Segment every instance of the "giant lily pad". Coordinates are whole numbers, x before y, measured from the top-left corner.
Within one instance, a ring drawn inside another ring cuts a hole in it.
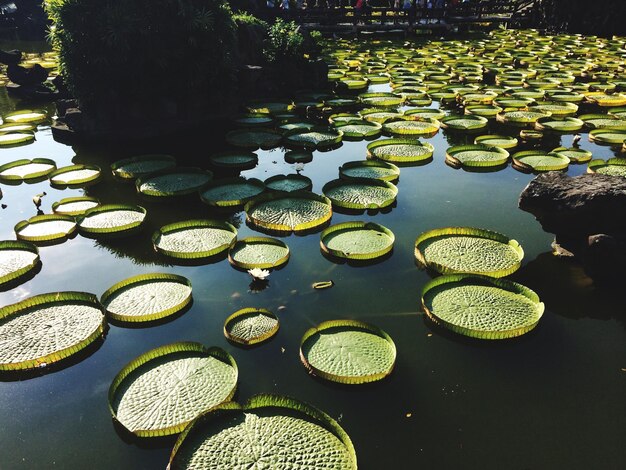
[[[168,155],[160,155],[143,155],[117,161],[111,165],[111,169],[114,175],[122,179],[130,180],[138,178],[157,171],[162,171],[176,167],[176,159]]]
[[[365,178],[359,179],[355,179],[348,180],[340,179],[330,181],[325,184],[322,190],[325,196],[328,197],[334,206],[343,208],[359,210],[366,209],[378,209],[386,207],[393,204],[399,191],[396,186],[386,181],[369,179]]]
[[[590,151],[579,148],[571,148],[559,147],[554,149],[551,153],[558,155],[567,157],[572,163],[582,163],[590,161],[592,158],[592,152]]]
[[[413,120],[399,119],[400,120],[386,121],[383,125],[383,130],[389,134],[401,136],[431,136],[438,132],[440,126],[440,122],[434,119]]]
[[[208,158],[211,165],[217,168],[242,171],[254,168],[258,163],[258,157],[256,153],[241,151],[239,152],[225,152],[213,155]]]
[[[36,267],[40,261],[38,248],[34,245],[28,242],[22,241],[13,241],[7,240],[5,241],[0,241],[0,287],[9,283],[15,281],[31,272]]]
[[[455,146],[448,149],[446,153],[446,160],[450,162],[453,166],[460,166],[476,168],[498,167],[507,163],[509,158],[509,154],[505,149],[498,147],[491,147],[479,144],[467,145]]]
[[[328,198],[306,191],[282,194],[278,193],[262,195],[246,204],[245,209],[248,221],[253,224],[266,229],[280,231],[302,231],[315,228],[327,222],[332,216],[331,202]]]
[[[285,133],[285,144],[290,147],[316,149],[322,149],[331,147],[340,143],[342,139],[343,133],[338,130],[331,129],[324,127],[316,127],[309,129],[295,129]]]
[[[321,233],[320,244],[323,251],[335,257],[339,258],[355,260],[371,260],[384,256],[392,250],[395,238],[392,232],[384,226],[369,222],[347,222],[330,226]]]
[[[544,311],[544,304],[540,302],[536,293],[524,286],[507,280],[461,274],[443,276],[430,281],[425,286],[422,293],[422,302],[424,309],[431,320],[440,325],[462,335],[484,339],[504,339],[519,336],[528,332],[536,326]]]
[[[231,131],[227,133],[225,138],[228,143],[234,146],[252,150],[260,149],[270,149],[278,146],[282,138],[282,134],[279,132],[272,129],[258,128],[251,128]]]
[[[141,206],[118,204],[104,204],[88,210],[82,215],[77,218],[79,231],[82,235],[95,237],[102,236],[116,236],[129,235],[140,229],[146,217],[146,210]]]
[[[475,144],[480,144],[490,146],[499,147],[505,149],[510,149],[515,148],[518,144],[517,138],[508,136],[500,135],[483,135],[475,138],[474,141]]]
[[[265,191],[265,186],[263,182],[254,178],[235,177],[216,180],[209,183],[200,193],[201,201],[210,206],[225,208],[241,206],[247,202]]]
[[[47,115],[45,111],[41,110],[34,110],[27,109],[23,110],[20,110],[9,113],[3,116],[4,122],[9,123],[24,123],[37,124],[43,122],[47,120]]]
[[[626,130],[599,129],[595,129],[589,132],[589,140],[599,144],[605,144],[610,145],[621,144],[626,142]]]
[[[265,468],[300,470],[316,469],[321,470],[357,470],[357,461],[353,446],[348,436],[338,423],[320,410],[290,398],[271,395],[259,395],[250,399],[245,406],[234,403],[227,403],[197,418],[180,436],[172,452],[168,469],[175,470],[208,468],[218,470]]]
[[[532,150],[528,151],[518,152],[512,155],[513,163],[513,167],[528,171],[535,171],[539,172],[548,171],[557,171],[565,169],[569,166],[570,161],[568,157],[561,155],[552,153],[546,154],[545,152]]]
[[[206,348],[199,343],[172,343],[171,344],[154,349],[139,356],[123,368],[114,379],[109,390],[109,406],[115,420],[131,432],[140,437],[164,436],[178,433],[184,429],[186,425],[199,415],[231,399],[235,392],[238,375],[238,369],[233,357],[219,347]]]
[[[252,345],[261,343],[267,340],[276,334],[279,328],[279,322],[277,317],[268,310],[255,308],[244,308],[232,314],[225,320],[224,327],[224,335],[230,340],[237,343],[245,345]]]
[[[147,322],[162,319],[179,312],[191,302],[192,287],[188,279],[178,275],[161,273],[154,273],[135,276],[124,280],[112,286],[101,297],[101,303],[105,308],[109,317],[115,320],[123,322]]]
[[[335,320],[324,322],[306,331],[301,341],[300,356],[303,363],[313,374],[327,380],[347,384],[359,384],[380,380],[391,374],[395,363],[396,355],[396,349],[393,341],[385,332],[374,326],[363,322],[352,320]]]
[[[171,169],[149,174],[136,180],[136,187],[138,192],[142,195],[157,199],[160,198],[167,198],[186,195],[194,193],[204,188],[212,179],[213,175],[210,171],[197,168],[189,168],[177,167]]]
[[[339,174],[340,178],[348,180],[366,178],[371,179],[375,179],[392,182],[398,179],[400,174],[400,169],[395,165],[383,161],[375,160],[367,160],[365,161],[354,161],[344,163],[339,169]]]
[[[290,254],[288,246],[283,242],[277,239],[266,237],[248,237],[238,241],[230,248],[228,257],[230,262],[235,266],[242,269],[252,269],[257,268],[261,269],[278,268],[287,262]]]
[[[584,126],[584,122],[582,120],[572,117],[545,117],[537,120],[535,124],[536,129],[543,131],[543,130],[547,130],[555,132],[560,132],[564,133],[575,132],[579,130]]]
[[[76,231],[76,223],[73,217],[62,215],[39,215],[30,218],[15,225],[15,232],[18,239],[34,242],[53,242],[62,241],[70,237]]]
[[[84,196],[80,197],[73,197],[61,199],[61,200],[52,204],[52,209],[55,214],[74,216],[83,214],[88,210],[96,207],[100,204],[98,200],[91,197]]]
[[[83,187],[97,183],[101,177],[101,171],[99,167],[92,165],[70,165],[56,170],[49,174],[50,181],[52,186],[61,188],[68,187]]]
[[[22,131],[24,132],[12,132],[8,133],[0,134],[0,147],[7,147],[16,146],[24,144],[30,143],[35,140],[34,133],[30,132]]]
[[[68,357],[78,352],[103,335],[106,323],[102,309],[94,295],[80,292],[59,292],[34,296],[0,309],[0,370],[9,371],[22,370],[43,367]]]
[[[384,161],[398,163],[407,163],[426,162],[432,157],[434,149],[432,144],[414,139],[383,139],[371,143],[367,145],[368,156]]]
[[[312,182],[310,178],[299,174],[290,174],[286,175],[277,175],[267,178],[264,183],[267,189],[284,192],[305,191],[310,191],[312,188]]]
[[[342,132],[344,140],[349,140],[347,139],[356,140],[366,138],[375,138],[381,135],[382,131],[382,125],[376,122],[361,120],[355,120],[341,123],[335,125],[335,128]]]
[[[619,176],[626,177],[626,158],[612,158],[606,161],[598,159],[590,162],[589,161],[588,170],[589,173],[595,173],[615,176]]]
[[[502,277],[510,275],[520,267],[524,254],[523,250],[516,240],[510,239],[504,235],[488,230],[463,227],[451,227],[431,230],[423,233],[415,240],[415,256],[420,265],[443,274],[462,273],[468,273],[485,275],[493,277]]]
[[[24,159],[19,160],[9,163],[0,166],[0,181],[4,180],[9,181],[35,180],[40,178],[44,178],[56,169],[56,163],[52,160],[44,158],[37,158],[32,160]]]
[[[189,220],[162,226],[152,237],[153,245],[158,252],[174,258],[185,259],[199,259],[214,256],[228,249],[237,237],[237,229],[227,222],[208,220]]]
[[[488,124],[488,119],[482,116],[475,115],[456,116],[453,115],[444,117],[441,121],[441,126],[446,129],[460,131],[474,131],[484,129]]]

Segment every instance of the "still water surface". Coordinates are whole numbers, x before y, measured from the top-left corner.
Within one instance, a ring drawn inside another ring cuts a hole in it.
[[[148,228],[138,236],[107,245],[79,236],[59,245],[41,248],[42,271],[30,281],[0,294],[0,306],[37,294],[65,290],[87,291],[99,296],[111,285],[132,275],[154,272],[176,273],[192,280],[194,301],[190,310],[174,321],[142,330],[110,326],[104,342],[76,364],[43,376],[12,382],[0,376],[0,469],[165,468],[174,439],[132,443],[114,428],[107,405],[107,391],[112,379],[127,362],[151,348],[177,341],[196,341],[228,350],[237,361],[240,375],[237,399],[243,402],[253,394],[269,392],[289,395],[317,406],[338,420],[353,440],[361,469],[557,469],[620,469],[626,464],[626,299],[623,292],[598,292],[576,264],[550,255],[551,234],[544,233],[532,216],[516,208],[519,194],[533,177],[508,168],[495,173],[470,173],[444,165],[445,150],[458,141],[442,132],[429,140],[436,149],[430,165],[401,169],[397,205],[390,212],[358,215],[333,214],[333,223],[355,220],[375,221],[392,230],[397,238],[392,256],[377,264],[365,267],[335,264],[321,256],[318,234],[284,237],[292,252],[288,266],[271,274],[269,288],[252,293],[248,274],[233,269],[226,260],[202,266],[170,266],[151,249],[150,234],[163,224],[190,218],[215,217],[200,201],[169,204],[148,203],[136,197],[134,186],[117,182],[106,172],[105,180],[86,190],[55,190],[46,182],[1,187],[7,208],[0,211],[0,239],[14,239],[13,225],[36,214],[32,196],[46,190],[42,209],[49,214],[53,202],[65,197],[87,194],[107,203],[120,202],[141,204],[149,210]],[[436,329],[419,309],[420,292],[429,276],[414,265],[413,244],[418,234],[434,227],[467,225],[496,230],[518,240],[526,252],[522,268],[513,278],[535,290],[546,304],[546,313],[534,332],[512,341],[488,342],[471,340]],[[306,329],[323,321],[342,318],[359,319],[381,327],[395,340],[398,354],[395,370],[387,380],[367,386],[342,386],[317,380],[307,374],[298,357],[299,342]],[[222,138],[207,127],[196,139],[180,143],[149,143],[144,146],[69,146],[54,142],[49,127],[41,126],[34,144],[0,151],[0,164],[23,158],[46,157],[56,161],[58,168],[72,163],[95,164],[106,170],[112,161],[142,153],[172,153],[181,166],[207,167],[207,156],[216,150],[213,142]],[[280,332],[269,342],[255,349],[243,350],[226,342],[222,329],[224,319],[237,309],[253,306],[270,309],[280,317]],[[316,154],[301,173],[313,179],[315,193],[338,174],[338,167],[346,161],[365,159],[367,142],[344,142],[340,149]],[[294,172],[294,166],[284,162],[284,150],[258,151],[260,165],[242,175],[261,179]],[[582,147],[592,150],[595,158],[610,158],[612,150],[590,143],[583,134]],[[26,107],[6,96],[0,91],[0,112]],[[255,234],[240,213],[239,239]],[[333,279],[335,288],[313,291],[313,282]],[[570,176],[584,173],[585,165],[569,167]],[[572,136],[563,136],[562,144],[569,147]]]

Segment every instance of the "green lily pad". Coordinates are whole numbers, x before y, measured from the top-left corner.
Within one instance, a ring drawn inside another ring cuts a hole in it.
[[[584,126],[584,122],[582,120],[572,117],[545,117],[537,120],[534,126],[539,130],[549,130],[555,132],[569,133],[579,131]]]
[[[515,148],[518,144],[518,139],[514,137],[507,136],[501,135],[483,135],[475,138],[474,143],[484,145],[498,147],[505,149],[510,149]]]
[[[455,166],[474,167],[480,168],[493,167],[497,167],[506,164],[509,158],[509,154],[505,149],[498,147],[492,147],[480,144],[468,145],[455,146],[448,149],[446,153],[446,160],[450,162]]]
[[[24,159],[19,160],[9,163],[0,166],[0,181],[4,180],[9,181],[25,181],[43,178],[47,176],[56,169],[56,164],[53,160],[42,158],[37,158],[32,160]]]
[[[622,130],[596,129],[589,132],[589,140],[599,144],[605,144],[610,145],[621,144],[626,142],[626,130],[620,131]]]
[[[590,151],[579,148],[572,148],[558,147],[553,150],[549,153],[567,157],[572,163],[582,163],[590,161],[592,158],[592,152]]]
[[[184,277],[171,274],[154,273],[144,275],[134,276],[117,283],[102,294],[100,301],[110,318],[122,322],[147,322],[162,319],[179,312],[188,305],[191,300],[191,283]]]
[[[230,340],[237,343],[245,345],[252,345],[261,343],[267,340],[276,334],[279,328],[279,322],[277,317],[268,310],[255,308],[244,308],[234,313],[227,318],[224,324],[224,335]]]
[[[378,109],[367,109],[359,112],[360,116],[365,120],[370,122],[374,122],[382,124],[390,120],[403,118],[403,114],[398,112],[390,111],[385,111]]]
[[[33,242],[51,242],[62,241],[70,237],[76,231],[76,222],[73,217],[62,215],[39,215],[30,218],[15,225],[15,232],[18,239]]]
[[[29,242],[4,240],[6,241],[0,241],[0,287],[9,283],[15,281],[31,272],[40,262],[39,252],[37,247]]]
[[[464,273],[479,274],[494,277],[502,277],[510,275],[520,267],[524,254],[523,250],[516,240],[510,239],[504,235],[488,230],[463,227],[451,227],[431,230],[423,233],[415,240],[415,256],[419,265],[443,274]]]
[[[325,127],[315,127],[310,129],[296,129],[286,132],[284,137],[286,146],[299,148],[320,149],[331,147],[341,143],[343,133],[337,130],[329,129]]]
[[[434,149],[432,144],[414,139],[383,139],[368,144],[367,151],[369,157],[388,162],[407,163],[423,162],[427,161],[432,157]]]
[[[0,147],[7,147],[20,145],[30,143],[35,140],[34,133],[22,132],[12,132],[8,133],[0,134]]]
[[[292,150],[286,152],[284,158],[285,162],[293,164],[298,163],[308,163],[313,160],[313,156],[312,152],[304,150]]]
[[[512,155],[513,166],[523,170],[543,172],[544,171],[557,171],[565,169],[569,166],[570,161],[568,157],[552,153],[548,154],[544,152],[532,150],[533,151],[528,151],[518,152]]]
[[[382,132],[382,125],[376,122],[372,122],[363,120],[356,120],[340,123],[335,125],[335,128],[341,131],[344,139],[353,139],[374,138],[380,136]]]
[[[357,461],[352,442],[339,424],[323,412],[303,403],[290,398],[271,395],[259,395],[251,398],[244,407],[236,403],[228,403],[198,417],[180,436],[172,452],[168,466],[171,470],[208,468],[219,470],[272,467],[278,469],[304,470],[313,469],[330,469],[357,470]]]
[[[52,204],[52,209],[55,214],[74,216],[85,214],[84,213],[88,210],[99,206],[99,201],[93,197],[73,197],[61,199],[61,200]]]
[[[47,120],[47,115],[45,111],[39,110],[34,110],[27,109],[23,110],[20,110],[6,114],[3,118],[4,122],[9,123],[26,123],[35,124],[43,122]]]
[[[189,168],[178,167],[153,173],[152,173],[136,180],[136,187],[138,192],[143,195],[153,198],[167,198],[181,196],[191,194],[201,190],[212,180],[213,175],[210,171],[197,168]]]
[[[395,165],[383,161],[375,160],[367,160],[365,161],[354,161],[344,163],[339,169],[339,174],[340,178],[348,180],[366,178],[387,181],[396,181],[400,175],[400,169]]]
[[[265,191],[265,184],[260,180],[253,178],[236,177],[216,180],[209,183],[200,193],[201,201],[210,206],[219,207],[226,207],[230,208],[244,205],[247,202]]]
[[[253,224],[266,229],[280,231],[302,231],[315,228],[327,222],[332,216],[331,202],[328,198],[306,191],[297,191],[299,192],[264,194],[246,204],[245,209],[248,221]]]
[[[386,121],[383,125],[383,130],[387,133],[392,135],[407,136],[428,136],[437,133],[440,127],[440,122],[434,119],[414,120],[410,120],[400,119],[402,120]]]
[[[229,223],[215,220],[188,220],[163,226],[153,234],[152,239],[155,250],[167,256],[182,259],[196,259],[212,257],[228,249],[236,239],[237,229]]]
[[[219,347],[207,348],[198,343],[184,343],[180,342],[160,347],[144,353],[125,366],[114,379],[109,390],[109,406],[114,419],[131,432],[140,437],[165,436],[181,432],[187,424],[199,415],[231,399],[235,393],[238,375],[238,369],[233,357]]]
[[[524,286],[507,280],[468,275],[447,275],[429,281],[424,288],[422,294],[422,302],[424,309],[431,320],[444,327],[463,335],[483,339],[506,339],[522,335],[533,329],[539,321],[544,311],[544,305],[533,291]]]
[[[111,169],[114,175],[120,178],[129,180],[138,178],[154,172],[170,169],[176,167],[176,159],[168,155],[143,155],[117,161],[111,165]]]
[[[229,250],[228,256],[230,263],[239,268],[244,269],[252,269],[257,268],[262,269],[277,268],[285,264],[288,260],[290,255],[289,248],[285,243],[277,239],[266,237],[248,237],[236,242]]]
[[[414,108],[416,109],[411,109],[404,112],[404,117],[409,117],[423,119],[435,119],[439,120],[445,116],[445,111],[440,109],[428,108]]]
[[[461,131],[473,131],[485,128],[488,124],[487,118],[477,115],[453,116],[445,116],[441,121],[441,126],[447,129]]]
[[[365,106],[374,107],[397,107],[403,104],[404,98],[393,93],[383,92],[378,93],[364,93],[358,96],[360,100]]]
[[[102,308],[94,295],[80,292],[59,292],[34,296],[0,309],[0,370],[7,371],[24,370],[44,367],[75,354],[103,335],[106,323]]]
[[[310,178],[299,174],[290,174],[288,175],[275,175],[265,180],[265,185],[267,189],[274,191],[286,192],[303,191],[310,191],[312,188],[312,182]]]
[[[82,215],[77,218],[77,222],[79,231],[83,236],[102,237],[129,235],[140,229],[146,217],[146,210],[140,206],[120,204],[104,204],[88,210]]]
[[[234,146],[254,150],[259,148],[264,149],[271,149],[277,147],[282,139],[282,134],[279,132],[272,129],[258,128],[254,128],[250,129],[244,129],[231,131],[225,135],[226,142]]]
[[[619,176],[626,177],[626,158],[612,158],[606,161],[598,159],[590,162],[589,161],[588,170],[589,173],[595,173],[615,176]]]
[[[385,332],[374,326],[363,322],[352,320],[335,320],[324,322],[306,331],[301,341],[300,350],[300,356],[303,363],[313,374],[327,380],[347,384],[359,384],[381,380],[391,374],[395,364],[396,354],[395,344]]]
[[[384,226],[369,222],[346,222],[331,226],[323,231],[320,238],[320,244],[323,251],[338,258],[358,260],[371,260],[384,256],[392,250],[395,238],[392,232]]]
[[[386,207],[392,204],[396,199],[398,192],[397,187],[391,183],[386,181],[369,179],[352,179],[350,180],[338,179],[329,182],[325,184],[322,190],[325,196],[331,201],[334,206],[343,208],[359,210],[366,209],[378,209]]]
[[[257,154],[251,152],[239,151],[234,152],[226,152],[215,154],[209,157],[209,161],[212,166],[217,168],[242,171],[254,168],[258,163],[258,158]]]
[[[49,178],[52,186],[61,188],[68,187],[83,187],[97,183],[101,177],[101,172],[100,168],[94,165],[70,165],[56,170],[49,174]]]

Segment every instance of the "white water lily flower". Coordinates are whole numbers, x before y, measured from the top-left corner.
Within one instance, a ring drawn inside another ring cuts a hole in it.
[[[270,271],[263,269],[256,268],[246,271],[256,280],[265,280],[270,275]]]

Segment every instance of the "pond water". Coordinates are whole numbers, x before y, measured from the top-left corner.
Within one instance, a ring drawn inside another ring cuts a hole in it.
[[[353,220],[375,221],[396,234],[393,254],[377,264],[362,266],[333,263],[320,254],[319,234],[280,236],[291,249],[291,258],[284,268],[271,273],[268,287],[256,293],[250,286],[250,275],[232,268],[226,260],[199,266],[174,266],[153,251],[150,235],[164,224],[191,218],[218,217],[197,199],[171,203],[147,202],[136,195],[134,186],[114,180],[107,170],[114,160],[144,153],[170,153],[182,166],[208,167],[207,159],[222,138],[207,127],[196,138],[182,142],[153,142],[142,145],[67,146],[53,140],[49,126],[41,125],[32,144],[0,150],[0,164],[23,158],[52,158],[59,167],[73,163],[96,164],[106,171],[103,181],[86,189],[53,190],[48,181],[15,186],[2,184],[4,210],[0,210],[0,240],[15,239],[13,225],[36,214],[32,196],[45,191],[41,210],[50,214],[52,203],[68,196],[90,195],[105,203],[137,203],[148,209],[148,226],[138,235],[115,242],[101,242],[79,236],[58,245],[39,248],[43,267],[33,279],[0,294],[2,307],[36,294],[68,290],[91,292],[99,296],[112,285],[132,275],[156,272],[174,273],[187,277],[193,285],[193,306],[176,320],[148,328],[127,328],[110,325],[104,341],[61,370],[17,380],[0,375],[0,440],[3,444],[0,469],[66,468],[119,468],[150,469],[166,467],[174,438],[135,442],[115,428],[106,402],[111,380],[126,363],[151,348],[178,341],[194,341],[223,348],[233,355],[239,367],[238,402],[258,393],[281,393],[312,404],[335,418],[351,437],[362,469],[471,468],[493,469],[588,468],[618,469],[626,465],[626,304],[623,292],[597,290],[576,263],[550,255],[551,234],[545,233],[531,215],[517,208],[518,195],[534,176],[508,168],[492,173],[474,173],[452,168],[443,163],[448,146],[474,139],[442,131],[428,140],[435,147],[433,162],[423,166],[401,168],[397,203],[390,211],[352,215],[333,213],[332,224]],[[537,291],[547,309],[536,330],[518,339],[494,342],[472,340],[437,329],[420,309],[420,293],[430,276],[416,267],[413,254],[415,238],[425,230],[447,226],[475,226],[498,231],[518,240],[526,252],[522,267],[512,278]],[[379,326],[395,340],[398,361],[390,377],[373,385],[340,386],[311,377],[299,360],[299,343],[307,328],[330,319],[359,319]],[[279,315],[281,329],[272,340],[251,350],[229,344],[222,331],[225,318],[244,306],[265,308]],[[338,167],[348,161],[365,159],[367,142],[348,142],[329,152],[317,152],[301,173],[313,179],[313,191],[320,194],[323,184],[338,177]],[[241,174],[264,180],[271,175],[295,173],[295,165],[284,162],[284,148],[258,152],[259,166]],[[612,149],[591,143],[584,133],[580,147],[591,150],[596,158],[612,158]],[[29,106],[0,93],[0,114]],[[238,223],[238,239],[257,234],[239,213],[230,218]],[[313,290],[312,282],[334,280],[332,289]],[[569,175],[583,174],[587,165],[569,165]],[[555,142],[570,147],[573,135],[563,135]],[[374,85],[370,91],[388,91],[390,85]]]

